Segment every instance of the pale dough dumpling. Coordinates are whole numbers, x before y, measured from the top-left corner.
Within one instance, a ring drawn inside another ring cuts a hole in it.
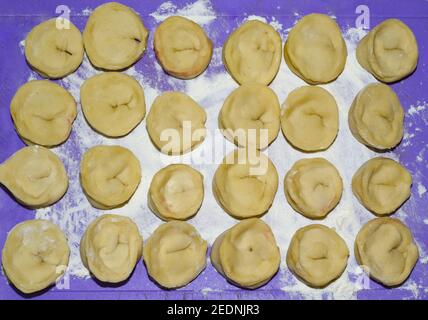
[[[109,2],[99,6],[93,11],[88,20],[83,33],[84,46],[89,59],[94,66],[100,68],[107,70],[119,70],[127,68],[136,62],[143,54],[146,48],[148,33],[139,15],[133,10],[126,6],[116,2]]]
[[[159,226],[145,243],[143,250],[143,257],[148,272],[151,278],[164,288],[176,288],[184,286],[193,280],[204,270],[206,263],[207,242],[203,240],[195,228],[191,225],[182,221],[170,221]]]
[[[310,159],[304,159],[297,161],[287,173],[284,182],[285,194],[288,202],[296,211],[309,218],[314,219],[322,219],[337,205],[341,197],[343,189],[343,185],[341,177],[334,165],[325,159],[321,158],[312,158]]]
[[[315,86],[303,86],[292,91],[285,100],[281,114],[281,123],[282,131],[287,140],[296,148],[304,151],[313,152],[327,149],[334,141],[337,135],[339,123],[338,116],[338,106],[333,96],[325,89]]]
[[[212,43],[200,26],[194,22],[186,18],[178,16],[172,16],[164,20],[157,28],[154,35],[154,48],[156,56],[163,69],[169,74],[178,78],[185,79],[190,79],[195,77],[202,73],[207,68],[212,56]]]
[[[322,14],[310,14],[303,17],[292,29],[289,33],[284,48],[284,54],[285,60],[291,71],[308,83],[311,84],[319,84],[331,82],[337,78],[342,72],[345,66],[347,55],[347,48],[338,25],[333,19],[326,15]]]
[[[226,156],[223,161],[216,170],[213,181],[213,193],[219,203],[227,213],[236,218],[240,219],[260,216],[267,212],[271,206],[278,188],[278,175],[275,166],[268,157],[256,150],[250,151],[243,149],[237,149]]]
[[[13,194],[17,201],[28,207],[35,208],[46,207],[58,201],[64,194],[68,187],[68,177],[63,164],[59,158],[52,151],[40,146],[29,146],[19,150],[4,162],[0,166],[0,182]]]
[[[273,234],[269,226],[260,219],[256,218],[244,220],[219,235],[212,246],[211,255],[211,261],[216,270],[234,284],[238,286],[250,289],[254,289],[262,286],[268,282],[275,274],[278,271],[280,263],[280,252]]]
[[[396,286],[402,284],[409,276],[419,257],[418,248],[413,239],[411,232],[400,220],[387,217],[382,217],[371,220],[363,226],[356,237],[354,249],[357,261],[369,275],[370,277],[386,286]]]
[[[257,20],[252,20],[244,23],[235,30],[229,37],[223,47],[223,60],[227,70],[230,74],[239,84],[250,83],[258,83],[264,85],[268,85],[275,77],[279,69],[281,61],[282,41],[278,32],[270,25]]]
[[[2,263],[4,271],[8,279],[17,289],[26,294],[37,292],[47,288],[52,285],[63,275],[67,268],[69,260],[70,250],[64,233],[54,224],[46,220],[36,219],[22,222],[16,225],[13,229],[9,231],[2,253]]]
[[[28,62],[34,70],[44,77],[56,79],[64,77],[73,72],[78,68],[82,61],[84,52],[82,36],[80,32],[72,22],[58,18],[53,18],[35,26],[27,36],[25,40],[25,55]],[[56,27],[58,22],[60,28]]]
[[[348,120],[351,131],[356,139],[360,142],[370,147],[380,150],[390,149],[396,146],[401,140],[403,136],[403,131],[404,111],[397,96],[391,88],[384,84],[379,83],[375,84],[370,84],[360,91],[354,100],[349,111]]]
[[[34,80],[26,83],[18,89],[11,102],[10,109],[11,115],[17,132],[26,144],[36,144],[50,147],[58,145],[64,142],[69,137],[77,112],[76,102],[70,93],[56,83],[45,80]]]
[[[95,277],[102,282],[117,283],[124,281],[128,278],[134,269],[142,254],[142,250],[143,240],[139,232],[137,225],[129,218],[124,216],[112,214],[106,214],[99,217],[90,223],[81,240],[80,247],[80,253],[83,264],[91,273]]]
[[[364,37],[359,43],[356,53],[358,61],[362,67],[375,76],[378,80],[388,83],[400,80],[411,74],[416,68],[418,60],[418,47],[416,39],[413,33],[408,26],[398,19],[388,19],[379,24]]]
[[[187,153],[203,142],[206,134],[205,124],[206,120],[206,113],[204,109],[189,96],[180,92],[165,92],[156,98],[152,105],[146,120],[148,133],[156,148],[165,154],[176,155]]]
[[[134,129],[144,118],[146,110],[144,92],[139,82],[132,77],[118,72],[106,72],[92,77],[86,80],[81,87],[80,93],[82,109],[86,119],[93,129],[107,136],[114,137],[124,136]]]
[[[277,137],[280,126],[280,107],[278,99],[274,91],[268,87],[260,84],[252,83],[254,84],[244,84],[230,94],[225,101],[219,115],[219,125],[225,137],[239,146],[246,147],[252,146],[258,149],[264,149]]]
[[[150,185],[148,196],[148,204],[151,210],[159,217],[164,220],[186,220],[195,215],[201,206],[204,195],[203,177],[201,173],[187,165],[181,164],[172,164],[162,169],[155,174]]]
[[[120,146],[103,146],[99,145],[88,149],[83,156],[80,166],[80,180],[84,192],[92,206],[101,209],[109,209],[121,206],[127,203],[134,193],[140,183],[141,177],[141,171],[140,162],[130,150]]]
[[[293,236],[287,252],[286,262],[290,270],[301,280],[311,287],[324,287],[334,281],[342,274],[346,267],[349,255],[349,251],[345,242],[334,230],[323,225],[317,224],[312,224],[297,230]]]
[[[396,211],[410,196],[412,181],[412,177],[408,171],[397,162],[391,159],[382,157],[378,157],[370,160],[363,164],[354,175],[352,181],[352,189],[354,194],[363,206],[372,212],[377,215],[387,215]]]

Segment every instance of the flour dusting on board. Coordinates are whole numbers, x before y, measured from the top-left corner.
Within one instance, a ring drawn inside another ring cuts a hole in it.
[[[272,228],[281,251],[281,265],[275,289],[284,291],[296,298],[313,299],[329,298],[342,299],[356,298],[357,291],[366,286],[365,275],[356,263],[352,250],[355,237],[363,223],[374,217],[359,205],[350,188],[352,176],[360,165],[377,154],[356,141],[350,132],[347,122],[348,109],[358,91],[368,84],[377,81],[359,65],[355,57],[356,44],[366,33],[360,29],[351,28],[343,32],[348,49],[348,57],[345,70],[335,82],[322,86],[334,96],[339,107],[340,121],[338,137],[332,146],[326,151],[314,154],[306,154],[293,149],[285,140],[281,133],[266,152],[274,163],[280,177],[279,187],[272,207],[263,218]],[[69,274],[79,277],[86,277],[90,275],[82,265],[79,253],[79,243],[84,230],[91,220],[104,213],[124,214],[135,220],[145,240],[162,222],[147,208],[147,193],[153,175],[168,163],[184,162],[190,164],[204,175],[205,199],[199,212],[190,222],[211,245],[216,236],[237,222],[220,208],[212,195],[211,182],[218,164],[207,162],[207,151],[218,138],[215,132],[218,126],[217,117],[224,100],[238,86],[224,69],[214,71],[206,72],[195,79],[184,81],[169,77],[168,82],[173,88],[186,92],[206,109],[208,135],[205,142],[191,153],[180,157],[163,157],[161,162],[159,153],[152,144],[145,127],[145,120],[127,136],[119,139],[109,139],[94,132],[85,121],[80,108],[70,139],[64,145],[54,149],[66,165],[70,180],[69,190],[62,200],[52,207],[36,210],[36,217],[48,219],[57,224],[67,235],[71,248]],[[283,176],[297,159],[324,156],[335,165],[341,174],[344,184],[343,196],[338,206],[321,223],[334,228],[343,237],[351,252],[346,270],[338,280],[325,289],[313,289],[298,281],[289,271],[285,263],[286,252],[292,236],[297,229],[314,222],[294,212],[285,199],[283,188]],[[140,160],[142,169],[142,180],[136,192],[128,204],[121,208],[103,211],[91,207],[80,187],[79,178],[80,158],[87,149],[98,144],[118,144],[131,149]],[[209,0],[200,0],[179,8],[169,0],[149,15],[159,22],[174,14],[186,16],[203,25],[208,34],[213,31],[211,24],[217,17]],[[279,72],[271,86],[282,103],[292,90],[305,84],[301,79],[294,75],[282,60]],[[61,83],[79,103],[80,87],[84,80],[97,73],[86,58],[77,72],[63,79]],[[154,99],[162,90],[154,86],[147,75],[141,73],[136,66],[124,71],[138,80],[145,90],[147,112]],[[279,32],[284,40],[288,30],[274,17],[260,17],[254,16],[242,17],[242,23],[248,19],[257,19],[268,22]],[[212,67],[221,66],[221,43],[217,43],[214,49]],[[416,298],[419,294],[418,283],[409,282],[400,290],[410,290]],[[207,282],[201,292],[205,295],[222,290]],[[235,148],[233,143],[225,142],[226,146],[218,156],[222,157]],[[162,75],[162,68],[154,61],[153,73]],[[225,290],[240,290],[224,281]],[[421,108],[417,106],[408,113],[413,116]],[[425,195],[426,188],[421,184],[420,195]],[[398,216],[405,217],[401,209]],[[238,25],[229,26],[232,30]],[[395,157],[389,153],[384,156]]]

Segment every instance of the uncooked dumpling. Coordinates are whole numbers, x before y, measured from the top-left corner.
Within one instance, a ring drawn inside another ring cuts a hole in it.
[[[291,71],[308,83],[311,84],[319,84],[331,82],[337,78],[342,72],[345,66],[347,55],[347,49],[339,27],[335,21],[327,15],[321,14],[310,14],[303,17],[292,29],[289,33],[284,48],[284,54],[285,60]]]
[[[278,99],[274,91],[268,87],[260,84],[252,83],[254,84],[246,84],[233,91],[226,99],[220,112],[219,117],[219,125],[225,137],[239,146],[246,147],[252,146],[258,149],[264,149],[277,137],[280,126],[280,107]]]
[[[388,19],[379,24],[364,37],[358,45],[356,53],[358,61],[362,67],[375,76],[378,80],[388,83],[400,80],[411,74],[416,68],[418,60],[418,47],[415,36],[408,26],[398,19]]]
[[[375,84],[370,84],[361,90],[355,98],[349,111],[348,120],[351,131],[356,139],[361,143],[379,150],[384,150],[393,148],[400,142],[403,136],[403,126],[404,114],[403,109],[397,96],[391,88],[384,84],[379,83]]]
[[[81,87],[80,93],[82,109],[89,124],[97,131],[107,136],[114,137],[118,137],[126,135],[132,130],[141,122],[145,115],[146,110],[144,92],[141,86],[133,77],[117,72],[108,72],[96,75],[86,80]]]
[[[206,114],[205,110],[186,94],[179,92],[165,92],[154,100],[146,120],[148,133],[153,143],[161,152],[171,155],[177,155],[187,153],[203,142],[206,134],[205,124],[206,120]]]
[[[143,240],[139,232],[137,225],[129,218],[124,216],[112,214],[106,214],[99,217],[90,223],[81,240],[80,247],[81,258],[84,265],[97,279],[104,282],[115,283],[125,281],[130,275],[134,269],[142,254],[142,250]]]
[[[69,260],[70,250],[64,233],[54,224],[46,220],[35,219],[22,222],[16,225],[9,233],[5,242],[2,254],[2,262],[3,268],[8,279],[17,289],[24,293],[28,294],[40,291],[47,288],[52,285],[63,275],[67,268]]]
[[[212,57],[212,43],[200,26],[194,22],[186,18],[178,16],[173,16],[167,18],[159,25],[154,34],[154,48],[158,61],[167,73],[181,79],[188,79],[196,77],[206,69]]]
[[[256,218],[243,220],[217,237],[212,247],[211,254],[211,261],[216,270],[234,284],[244,288],[253,289],[257,288],[267,283],[275,274],[278,271],[280,263],[280,252],[273,234],[269,226],[260,219]]]
[[[99,6],[93,11],[88,20],[83,33],[84,46],[89,59],[94,66],[100,68],[107,70],[119,70],[124,69],[130,66],[140,59],[146,48],[148,33],[139,15],[133,10],[126,6],[116,2],[109,2]]]
[[[223,49],[223,59],[226,69],[230,74],[239,84],[256,83],[267,85],[274,79],[279,69],[281,61],[281,51],[282,41],[278,32],[270,25],[257,20],[252,20],[244,23],[231,34],[225,43]]]
[[[335,166],[325,159],[321,158],[313,158],[311,159],[303,159],[296,162],[288,172],[285,177],[284,183],[285,193],[288,203],[297,211],[308,218],[315,219],[323,219],[338,203],[342,194],[343,186],[341,177]]]
[[[409,276],[419,257],[418,248],[414,241],[410,231],[400,220],[386,217],[374,219],[365,224],[359,232],[355,241],[355,254],[357,261],[369,275],[372,278],[386,286],[396,286],[402,284]]]
[[[203,175],[188,165],[180,164],[172,164],[162,169],[155,174],[150,185],[148,196],[148,204],[152,211],[163,220],[186,220],[195,215],[201,206],[204,195]]]
[[[0,165],[0,182],[15,196],[16,200],[26,206],[33,208],[46,207],[58,201],[64,194],[68,187],[68,177],[63,164],[59,158],[52,151],[40,146],[30,146],[21,149]]]
[[[334,281],[342,274],[346,267],[349,255],[349,251],[345,242],[334,230],[323,225],[317,224],[312,224],[297,230],[292,239],[289,247],[287,253],[286,261],[289,268],[297,277],[311,287],[324,287]]]
[[[226,212],[232,216],[239,219],[244,218],[257,217],[266,213],[271,206],[275,196],[278,186],[278,175],[275,166],[268,157],[256,150],[250,151],[243,149],[237,149],[226,156],[223,161],[216,170],[213,181],[213,193],[217,200]]]
[[[202,272],[206,265],[206,258],[207,244],[192,225],[182,221],[170,221],[159,226],[144,244],[143,253],[144,261],[148,272],[151,278],[164,288],[175,288],[184,286],[196,278]]]
[[[281,114],[281,123],[282,131],[287,140],[295,147],[301,150],[312,152],[324,150],[328,148],[334,141],[338,132],[338,107],[334,98],[328,91],[320,87],[314,86],[303,86],[292,91],[285,100]]]
[[[84,52],[82,36],[80,32],[72,22],[58,18],[53,18],[35,26],[27,36],[25,40],[25,55],[28,62],[34,70],[44,77],[49,78],[61,78],[73,72],[78,68],[82,61]],[[63,28],[57,28],[57,21]]]
[[[37,80],[28,82],[19,88],[11,102],[10,111],[17,132],[26,144],[37,144],[49,147],[55,146],[61,144],[69,137],[73,123],[77,114],[76,102],[70,93],[60,86],[53,82],[46,80]]]
[[[396,211],[410,196],[410,190],[412,183],[412,177],[408,171],[397,162],[391,159],[382,157],[377,157],[366,162],[360,167],[353,177],[352,182],[352,189],[354,194],[365,207],[377,215],[387,215]]]
[[[109,209],[121,206],[127,203],[134,193],[140,183],[141,177],[141,170],[139,161],[131,151],[121,146],[103,146],[99,145],[91,148],[84,153],[80,167],[80,179],[83,190],[89,201],[95,207],[101,209]]]

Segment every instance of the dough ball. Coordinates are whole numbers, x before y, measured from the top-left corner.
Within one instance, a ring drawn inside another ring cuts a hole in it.
[[[126,135],[136,127],[141,122],[145,115],[146,110],[144,92],[139,82],[132,77],[118,72],[108,72],[93,76],[85,81],[81,87],[80,93],[82,109],[87,120],[92,128],[104,135],[111,137],[118,137]]]
[[[322,158],[314,158],[310,159],[304,159],[297,161],[287,173],[284,182],[285,193],[288,203],[298,212],[310,219],[322,219],[339,203],[343,189],[342,179],[338,171],[332,163]]]
[[[83,156],[80,167],[80,181],[84,192],[92,206],[101,209],[109,209],[121,206],[127,203],[137,189],[141,179],[141,173],[140,162],[130,150],[120,146],[104,146],[100,145],[88,149]]]
[[[156,98],[152,105],[146,120],[147,128],[150,137],[155,146],[163,153],[171,155],[177,155],[187,153],[203,142],[206,134],[205,124],[206,120],[206,114],[205,110],[186,94],[179,92],[165,92]]]
[[[363,164],[354,175],[352,181],[352,189],[354,194],[363,206],[372,212],[377,215],[386,215],[394,213],[410,196],[410,190],[412,183],[412,177],[408,171],[397,162],[391,159],[382,157],[378,157],[370,160]]]
[[[2,263],[4,271],[8,279],[17,289],[26,294],[37,292],[47,288],[55,283],[64,273],[68,266],[70,251],[65,235],[56,225],[46,220],[35,219],[22,222],[16,225],[9,233],[5,242],[2,254]]]
[[[227,97],[219,114],[219,125],[225,137],[239,146],[246,147],[252,146],[258,149],[264,149],[277,137],[280,126],[280,107],[278,99],[274,91],[268,87],[260,84],[252,83],[254,84],[246,84],[241,86],[235,90]]]
[[[360,91],[354,100],[349,112],[348,119],[350,129],[356,139],[360,142],[370,147],[380,150],[386,150],[395,147],[401,140],[403,136],[403,131],[404,111],[397,96],[389,86],[379,83],[374,83],[367,86]]]
[[[18,202],[31,208],[35,208],[46,207],[58,201],[65,193],[68,187],[68,177],[63,164],[59,158],[50,150],[40,146],[29,146],[21,149],[0,165],[0,183],[4,185],[14,196]]]
[[[207,244],[192,225],[182,221],[170,221],[159,226],[144,244],[143,253],[144,261],[148,272],[151,278],[164,288],[175,288],[184,286],[196,278],[202,272],[206,265],[206,260]]]
[[[180,164],[172,164],[162,169],[155,174],[150,185],[148,196],[148,204],[151,210],[159,217],[164,220],[186,220],[195,215],[201,206],[204,196],[203,175],[188,165]]]
[[[400,220],[387,217],[383,217],[374,219],[365,224],[359,232],[355,241],[355,254],[357,261],[369,275],[370,277],[386,286],[396,286],[402,284],[409,276],[419,257],[418,248],[415,243],[410,231]]]
[[[334,141],[338,132],[338,107],[334,98],[328,91],[320,87],[312,86],[303,86],[292,91],[285,100],[281,114],[281,123],[282,131],[286,139],[296,148],[304,151],[313,152],[327,149]]]
[[[342,72],[345,66],[347,55],[347,49],[339,27],[335,21],[327,15],[321,14],[310,14],[303,17],[292,29],[289,33],[284,48],[284,54],[285,60],[290,70],[309,84],[319,84],[331,82],[337,78]]]
[[[196,77],[206,69],[210,62],[212,55],[212,43],[200,26],[194,22],[186,18],[178,16],[171,16],[164,20],[157,28],[154,35],[154,48],[156,56],[158,60],[165,72],[175,77],[183,79],[190,79]]]
[[[268,85],[274,79],[279,69],[281,61],[281,51],[282,41],[278,32],[270,25],[257,20],[252,20],[244,23],[231,34],[223,46],[223,59],[226,69],[238,84],[253,83]]]
[[[273,234],[269,226],[260,219],[256,218],[243,220],[217,237],[212,247],[211,254],[211,261],[216,270],[234,284],[238,286],[250,289],[254,289],[264,285],[272,278],[279,269],[280,261],[280,252]]]
[[[99,217],[90,223],[81,240],[80,247],[81,258],[84,265],[91,273],[95,277],[102,282],[117,283],[124,281],[130,276],[142,254],[142,250],[143,240],[139,232],[137,225],[129,218],[124,216],[112,214],[106,214]]]
[[[299,229],[293,236],[287,252],[286,261],[289,268],[297,277],[311,287],[325,287],[338,278],[342,274],[346,267],[349,255],[349,251],[345,242],[334,230],[323,225],[317,224],[312,224]]]
[[[61,144],[69,137],[77,112],[76,102],[70,93],[56,83],[45,80],[34,80],[26,83],[20,87],[11,101],[10,111],[17,132],[26,144],[36,144],[51,147]]]
[[[25,56],[27,61],[33,69],[43,77],[56,79],[64,77],[74,72],[80,65],[83,59],[84,50],[83,46],[82,35],[75,25],[69,21],[57,18],[53,18],[35,26],[27,36],[25,40]],[[60,28],[56,27],[57,19]],[[69,24],[69,28],[65,28],[65,24]]]
[[[357,59],[361,66],[379,80],[386,83],[395,82],[404,78],[412,73],[416,68],[418,60],[418,47],[415,36],[408,26],[398,19],[388,19],[379,24],[364,37],[360,42],[356,51]]]
[[[86,52],[92,64],[96,67],[107,70],[119,70],[124,69],[130,66],[140,59],[146,48],[148,33],[139,15],[133,10],[126,6],[116,2],[109,2],[99,6],[93,11],[88,20],[83,33],[83,41]]]
[[[257,217],[266,213],[271,206],[275,196],[278,186],[278,175],[275,166],[268,157],[256,150],[249,151],[245,149],[237,149],[226,156],[216,171],[213,180],[213,193],[219,203],[228,214],[238,219]]]

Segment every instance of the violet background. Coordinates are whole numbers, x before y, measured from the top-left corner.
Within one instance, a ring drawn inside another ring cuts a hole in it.
[[[217,46],[221,45],[228,36],[224,30],[234,29],[244,15],[273,16],[282,24],[284,29],[291,28],[295,19],[294,12],[304,15],[314,12],[334,14],[342,29],[355,26],[356,13],[355,8],[362,3],[370,7],[372,27],[385,19],[394,17],[402,19],[414,32],[418,41],[420,55],[418,68],[413,75],[402,81],[392,85],[406,111],[412,105],[417,105],[427,100],[428,94],[425,82],[428,81],[428,70],[426,64],[428,57],[427,47],[428,39],[428,2],[421,0],[402,1],[398,0],[356,1],[325,0],[321,1],[298,0],[248,1],[212,0],[212,5],[218,16],[211,24],[210,37]],[[288,299],[301,298],[297,293],[280,291],[279,274],[267,285],[257,290],[243,290],[230,285],[209,265],[197,279],[182,289],[169,291],[161,289],[148,279],[144,264],[140,261],[129,281],[118,287],[102,286],[91,279],[84,280],[76,278],[70,278],[70,289],[60,290],[53,288],[39,294],[24,296],[9,286],[4,275],[0,273],[0,299],[194,299]],[[52,0],[36,1],[16,0],[12,1],[0,0],[0,163],[24,146],[14,129],[9,110],[9,104],[15,92],[27,80],[29,68],[18,44],[36,24],[55,16],[55,8],[62,3],[71,9],[71,20],[82,31],[88,17],[76,14],[88,7],[93,8],[107,1]],[[415,135],[411,144],[401,145],[394,150],[401,162],[413,174],[412,201],[408,201],[404,208],[408,215],[407,222],[417,242],[426,246],[428,239],[428,225],[424,223],[424,219],[428,219],[428,192],[419,197],[416,182],[419,181],[425,184],[428,171],[428,162],[425,158],[428,134],[428,109],[413,115],[406,114],[405,124],[407,132]],[[155,11],[163,1],[121,0],[120,2],[131,7],[139,13],[150,31],[148,51],[136,65],[136,69],[146,75],[153,85],[164,90],[170,89],[166,80],[168,75],[152,77],[155,61],[153,57],[152,43],[156,20],[147,14]],[[8,231],[17,223],[34,217],[34,213],[18,204],[4,188],[0,188],[0,247],[2,248]],[[415,299],[411,290],[388,289],[372,282],[370,290],[360,290],[356,296],[360,299]],[[419,261],[410,277],[420,287],[418,299],[428,299],[428,278],[427,265]],[[201,289],[206,287],[208,282],[211,288],[222,290],[202,293]],[[179,8],[193,1],[173,0]],[[225,67],[208,67],[207,72],[218,72]],[[422,157],[423,161],[415,161],[418,154]]]

